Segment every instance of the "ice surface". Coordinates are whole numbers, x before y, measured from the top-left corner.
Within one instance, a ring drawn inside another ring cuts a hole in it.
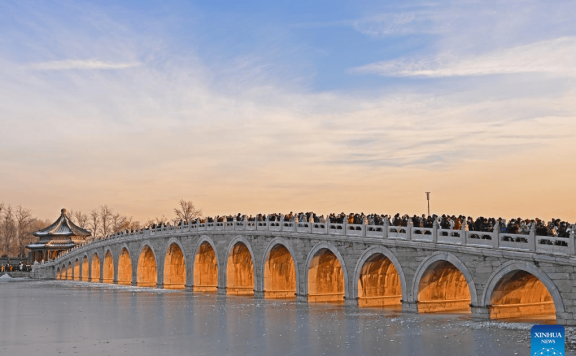
[[[5,282],[17,282],[26,281],[30,281],[30,278],[14,278],[9,275],[10,274],[5,273],[4,274],[0,276],[0,283]]]
[[[361,309],[340,305],[295,303],[291,301],[269,300],[256,300],[252,297],[230,297],[211,294],[195,294],[175,291],[68,281],[39,281],[30,280],[19,283],[6,283],[0,286],[0,318],[3,330],[0,334],[0,354],[85,355],[241,355],[408,355],[444,356],[457,355],[529,355],[531,325],[524,324],[489,322],[483,323],[472,322],[469,315],[404,314],[380,309]],[[567,335],[576,335],[572,328],[567,328]]]

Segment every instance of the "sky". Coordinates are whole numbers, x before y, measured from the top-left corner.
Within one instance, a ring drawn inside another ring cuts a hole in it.
[[[180,199],[193,201],[206,215],[293,211],[425,214],[427,190],[431,192],[431,210],[435,213],[532,218],[561,218],[576,222],[576,1],[535,1],[334,1],[320,0],[262,1],[256,0],[168,1],[47,1],[7,0],[0,3],[0,203],[26,206],[42,218],[56,218],[61,207],[87,212],[105,203],[116,211],[140,220],[163,215],[170,217]]]

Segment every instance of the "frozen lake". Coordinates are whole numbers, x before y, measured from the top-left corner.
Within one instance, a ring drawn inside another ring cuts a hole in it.
[[[0,355],[70,355],[75,354],[98,355],[374,355],[459,355],[530,355],[530,324],[487,323],[474,323],[465,315],[414,315],[376,309],[360,309],[341,305],[309,304],[270,300],[255,300],[250,297],[229,297],[212,294],[196,294],[172,291],[105,285],[66,281],[27,281],[0,282]]]

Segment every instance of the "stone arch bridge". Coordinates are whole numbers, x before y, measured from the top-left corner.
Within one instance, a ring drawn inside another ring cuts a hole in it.
[[[253,295],[257,298],[293,298],[301,302],[328,302],[367,307],[398,308],[405,312],[469,312],[474,320],[503,319],[550,319],[564,325],[576,325],[576,264],[573,233],[569,238],[523,235],[430,228],[276,221],[231,221],[233,222],[193,223],[177,226],[168,226],[118,235],[81,246],[61,255],[57,259],[34,266],[33,275],[38,278],[79,280],[97,283],[110,283],[236,295]]]

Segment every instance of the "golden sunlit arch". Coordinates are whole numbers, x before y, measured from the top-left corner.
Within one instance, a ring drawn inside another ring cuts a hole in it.
[[[309,302],[332,302],[343,303],[348,294],[348,278],[344,261],[339,251],[333,245],[326,243],[318,243],[313,248],[309,254],[307,260],[305,273],[306,283],[306,293]]]
[[[186,270],[186,261],[183,248],[177,240],[171,240],[168,243],[168,247],[165,254],[164,265],[163,288],[168,289],[184,289],[186,284],[187,271]]]
[[[264,255],[264,259],[262,262],[263,290],[266,298],[295,298],[299,288],[299,280],[297,264],[294,258],[294,254],[289,244],[281,238],[277,238],[269,243]]]
[[[553,281],[541,270],[533,264],[525,262],[509,261],[500,267],[489,279],[482,299],[489,310],[491,319],[515,319],[556,321],[556,313],[564,313],[564,308],[562,299]]]
[[[84,255],[82,260],[81,279],[83,281],[87,282],[89,279],[89,268],[88,257],[85,255]]]
[[[354,272],[353,295],[358,301],[358,306],[401,307],[401,300],[407,300],[406,295],[406,283],[404,273],[399,262],[392,252],[384,247],[376,246],[365,251],[359,259]]]
[[[138,260],[136,273],[137,275],[137,285],[141,287],[156,287],[157,283],[157,268],[156,255],[151,246],[146,244],[141,248],[140,253]]]
[[[91,268],[90,281],[93,282],[99,282],[100,280],[100,259],[97,253],[94,253],[91,260]]]
[[[117,285],[132,285],[132,264],[130,255],[127,247],[123,247],[119,256],[118,260]]]
[[[476,289],[474,282],[470,273],[464,264],[455,255],[445,252],[435,252],[434,254],[423,261],[418,268],[415,275],[413,283],[413,296],[418,303],[418,311],[422,313],[433,312],[458,312],[471,313],[470,305],[478,305]]]
[[[217,292],[219,283],[219,262],[214,243],[209,237],[203,236],[199,241],[193,257],[194,258],[193,267],[193,290],[196,292]]]
[[[78,258],[77,258],[74,263],[73,278],[73,280],[78,281],[80,281],[80,262]]]
[[[238,236],[229,245],[226,263],[226,288],[227,294],[236,295],[253,295],[255,288],[255,270],[253,253],[249,243],[245,238]]]
[[[104,260],[103,271],[103,277],[102,282],[108,284],[112,284],[114,280],[114,261],[113,257],[112,252],[108,249],[105,254]]]

